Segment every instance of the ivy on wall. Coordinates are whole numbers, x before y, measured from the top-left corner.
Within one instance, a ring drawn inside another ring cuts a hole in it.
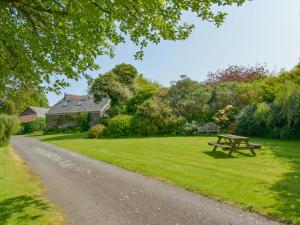
[[[60,115],[59,117],[55,118],[55,123],[57,128],[68,129],[78,129],[81,131],[86,131],[89,129],[89,125],[90,117],[89,113],[81,112],[83,113],[75,113],[64,115]]]

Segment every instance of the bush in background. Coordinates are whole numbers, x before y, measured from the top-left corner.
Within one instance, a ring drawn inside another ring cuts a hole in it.
[[[100,116],[99,118],[99,122],[98,120],[99,124],[101,124],[107,126],[108,126],[109,118],[108,116]]]
[[[187,135],[198,135],[199,133],[199,131],[202,125],[200,124],[202,123],[198,123],[194,121],[190,122],[186,122],[184,126],[182,128],[182,134]]]
[[[145,102],[139,107],[137,112],[134,117],[133,127],[134,131],[137,135],[164,135],[168,134],[172,135],[181,133],[181,129],[185,122],[182,118],[177,116],[173,111],[169,104],[161,98],[155,97],[156,98],[150,99]]]
[[[256,107],[254,106],[245,106],[247,107],[243,108],[239,114],[236,119],[236,131],[238,134],[250,136],[260,136],[264,134],[264,128],[260,122],[256,120],[254,115],[256,110]]]
[[[7,144],[9,141],[10,136],[15,134],[18,131],[19,127],[19,121],[15,117],[3,114],[0,114],[0,146],[3,145]]]
[[[114,117],[109,121],[106,134],[109,136],[114,137],[119,137],[128,136],[131,134],[132,128],[132,121],[133,117],[129,115],[118,115]]]
[[[46,122],[44,118],[38,118],[30,122],[25,123],[21,123],[21,133],[24,134],[40,131],[43,131],[46,127]]]
[[[101,124],[98,124],[94,126],[89,129],[89,137],[92,138],[98,138],[104,135],[105,129],[106,131],[106,126],[105,126]]]
[[[227,105],[222,109],[218,110],[218,111],[213,117],[214,122],[219,125],[223,128],[227,128],[230,124],[234,122],[236,114],[237,114],[237,109],[235,108],[231,105]]]

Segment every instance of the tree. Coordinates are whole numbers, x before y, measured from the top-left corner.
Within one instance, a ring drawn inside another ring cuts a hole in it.
[[[137,110],[138,106],[156,94],[159,88],[158,84],[144,78],[143,75],[138,74],[137,70],[131,65],[122,63],[116,66],[110,71],[102,75],[101,75],[92,82],[91,86],[90,91],[94,96],[96,101],[100,101],[102,98],[106,97],[111,100],[111,106],[108,111],[109,117],[115,116],[118,114],[128,114],[133,115]]]
[[[142,104],[138,109],[136,113],[133,118],[133,128],[137,135],[153,135],[170,134],[174,134],[179,133],[180,129],[184,123],[184,120],[180,117],[176,116],[173,110],[170,106],[167,101],[158,96],[156,96],[150,99],[149,99]]]
[[[110,71],[102,75],[98,75],[100,76],[94,80],[91,86],[90,92],[94,95],[96,101],[100,101],[102,98],[106,97],[110,98],[112,105],[116,105],[124,101],[132,96],[136,88],[136,79],[138,75],[137,71],[132,65],[128,64],[122,64],[118,65]]]
[[[235,82],[225,82],[223,83],[219,83],[213,86],[212,93],[212,97],[209,103],[212,106],[217,110],[218,110],[226,106],[226,105],[230,105],[237,106],[237,83]]]
[[[292,81],[287,80],[282,84],[281,85],[276,94],[275,100],[274,101],[274,105],[278,110],[277,114],[276,112],[276,117],[274,114],[274,120],[281,121],[279,120],[284,121],[284,123],[288,129],[293,130],[298,123],[299,125],[300,119],[300,88],[299,84],[298,86]]]
[[[7,114],[12,115],[20,113],[26,109],[29,106],[48,107],[48,101],[43,89],[42,89],[38,87],[29,86],[25,87],[24,86],[13,92],[5,92],[4,95],[0,96],[3,100],[2,104],[0,104],[0,112]]]
[[[251,136],[259,136],[264,134],[264,130],[265,130],[261,123],[256,119],[255,118],[254,114],[256,109],[255,106],[249,105],[248,105],[241,110],[236,119],[237,129],[238,134],[242,135]]]
[[[160,88],[159,84],[158,84],[146,79],[141,75],[139,75],[136,80],[136,90],[134,96],[126,101],[126,112],[129,114],[135,114],[138,109],[139,106],[149,99],[155,96],[158,92]]]
[[[172,107],[177,114],[178,115],[183,117],[189,121],[199,121],[203,122],[208,120],[209,108],[208,102],[210,101],[211,97],[211,88],[192,80],[186,76],[184,74],[179,81],[173,82],[169,90],[167,97]]]
[[[209,72],[207,76],[207,80],[204,82],[207,84],[213,84],[221,82],[250,82],[255,80],[264,78],[268,73],[267,69],[263,66],[261,65],[250,67],[241,66],[237,65],[232,65],[227,68],[222,70],[218,70],[215,72]]]
[[[77,79],[82,76],[87,76],[86,71],[100,68],[94,61],[97,56],[106,55],[113,56],[113,48],[128,39],[141,48],[135,56],[141,59],[143,55],[143,48],[150,43],[158,43],[162,40],[184,40],[189,36],[194,26],[181,20],[184,12],[195,13],[201,20],[213,22],[217,27],[223,23],[226,14],[223,9],[230,5],[241,5],[247,0],[197,0],[193,1],[179,0],[140,0],[116,1],[108,0],[104,1],[90,0],[58,0],[54,1],[46,0],[35,1],[27,0],[0,0],[0,89],[15,88],[19,84],[28,84],[41,85],[45,83],[53,83],[49,90],[58,90],[67,84],[64,78]]]

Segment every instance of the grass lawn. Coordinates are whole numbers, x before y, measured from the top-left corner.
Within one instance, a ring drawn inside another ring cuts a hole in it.
[[[2,147],[0,150],[0,225],[59,225],[66,224],[62,213],[43,197],[44,189],[36,176],[25,166],[23,161],[14,153],[12,149],[8,147],[6,148]]]
[[[300,224],[300,141],[261,139],[252,140],[253,142],[262,144],[263,148],[258,152],[257,157],[252,157],[248,150],[241,153],[234,153],[232,158],[227,157],[221,150],[213,154],[206,142],[216,140],[216,137],[163,137],[116,139],[88,139],[85,134],[60,134],[56,135],[39,136],[39,138],[50,143],[63,147],[93,158],[117,165],[124,168],[157,178],[166,182],[179,186],[196,193],[200,193],[228,203],[238,205],[251,211],[262,213],[289,223]]]

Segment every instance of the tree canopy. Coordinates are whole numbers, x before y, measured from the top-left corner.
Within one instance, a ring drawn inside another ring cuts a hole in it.
[[[13,92],[4,92],[4,96],[0,94],[1,103],[0,101],[0,113],[6,113],[4,114],[14,115],[22,112],[29,106],[48,107],[48,100],[45,94],[44,90],[38,87],[26,86],[28,87],[21,87],[17,90]]]
[[[137,0],[130,0],[126,1],[118,0],[99,1],[95,0],[40,0],[36,1],[26,0],[0,0],[0,90],[17,87],[22,84],[30,83],[36,85],[51,83],[50,90],[58,90],[62,87],[67,85],[65,78],[77,79],[82,76],[86,76],[88,70],[96,70],[99,66],[94,61],[97,56],[106,55],[113,56],[113,47],[129,39],[141,49],[136,54],[136,58],[142,58],[143,54],[142,49],[150,43],[158,43],[162,40],[183,40],[187,38],[195,25],[186,23],[182,19],[182,15],[187,12],[196,14],[201,20],[213,22],[217,27],[222,24],[226,15],[224,8],[226,6],[243,4],[246,0]]]
[[[122,102],[132,96],[135,89],[136,79],[138,75],[137,71],[132,65],[128,64],[119,64],[110,71],[102,75],[98,75],[100,76],[94,80],[91,86],[91,92],[94,96],[96,101],[98,101],[105,97],[109,97],[113,104],[117,104]]]

